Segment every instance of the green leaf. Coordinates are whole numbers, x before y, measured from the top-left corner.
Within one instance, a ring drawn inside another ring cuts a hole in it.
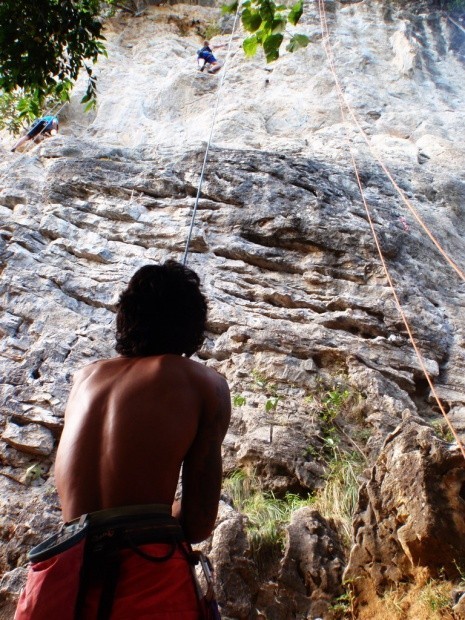
[[[86,113],[95,108],[97,103],[96,100],[97,99],[92,99],[92,100],[88,102],[86,106],[84,108],[84,112],[86,112]]]
[[[98,54],[108,58],[108,53],[104,44],[100,42],[97,42],[96,45],[96,49],[98,50]]]
[[[259,0],[258,5],[259,3],[259,8],[260,14],[263,20],[268,24],[272,24],[275,14],[275,4],[269,0]]]
[[[266,54],[266,59],[267,63],[270,63],[278,59],[279,57],[279,49],[275,49],[277,50],[273,50]]]
[[[277,408],[279,397],[275,397],[267,400],[265,404],[265,409],[266,413],[270,413],[271,411],[275,411]]]
[[[57,84],[55,91],[55,94],[58,99],[63,102],[70,100],[70,96],[73,84],[71,81],[65,81]]]
[[[278,50],[283,40],[283,35],[280,33],[270,35],[263,40],[263,47],[266,55],[274,50]]]
[[[282,17],[278,17],[273,20],[271,31],[273,35],[274,34],[285,31],[286,26],[286,19],[280,18]]]
[[[262,19],[259,13],[255,11],[249,9],[245,9],[242,13],[241,17],[243,25],[246,31],[251,32],[256,32],[261,25]]]
[[[238,394],[233,396],[233,405],[236,407],[240,407],[246,404],[246,398],[242,395]]]
[[[251,57],[255,55],[257,50],[258,45],[258,41],[256,35],[246,38],[243,42],[243,47],[245,54],[247,57]]]
[[[303,0],[299,0],[296,4],[294,4],[289,13],[288,18],[289,22],[293,25],[296,25],[300,19],[303,13]]]
[[[300,34],[296,34],[292,36],[292,37],[288,45],[286,46],[286,50],[290,52],[294,52],[300,48],[304,48],[308,46],[310,40],[308,36]]]
[[[224,5],[221,6],[221,10],[223,14],[235,14],[237,10],[238,6],[238,2],[236,1],[231,4],[227,5],[228,4]]]
[[[263,47],[266,57],[267,63],[271,62],[275,60],[279,57],[279,49],[281,44],[283,40],[283,35],[280,33],[276,34],[272,34],[266,37],[263,41]]]

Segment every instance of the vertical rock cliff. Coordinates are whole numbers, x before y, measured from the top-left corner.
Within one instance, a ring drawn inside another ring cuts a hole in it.
[[[187,238],[202,163],[217,103],[218,109],[187,263],[200,274],[210,304],[208,338],[198,358],[227,376],[236,405],[224,448],[225,476],[241,471],[273,498],[318,496],[327,484],[334,457],[357,452],[367,467],[355,522],[355,542],[347,574],[369,585],[354,592],[368,609],[376,597],[402,581],[415,582],[418,566],[436,576],[441,567],[441,527],[453,525],[463,550],[464,464],[456,444],[447,436],[437,404],[410,341],[380,259],[352,165],[353,155],[376,235],[402,307],[439,398],[459,436],[465,439],[465,287],[461,274],[465,269],[464,87],[465,27],[460,14],[445,13],[433,2],[325,0],[327,38],[317,2],[307,4],[301,30],[310,35],[309,47],[267,66],[261,55],[247,60],[240,47],[244,34],[216,9],[182,5],[150,7],[139,17],[117,15],[106,23],[109,57],[99,63],[99,102],[95,112],[84,114],[79,103],[82,84],[60,114],[60,135],[12,155],[4,136],[0,169],[1,352],[0,470],[1,604],[8,618],[24,576],[27,549],[56,527],[60,519],[52,466],[73,371],[97,358],[113,355],[114,303],[134,269],[147,262],[181,258]],[[336,518],[305,506],[293,514],[285,539],[268,554],[254,553],[244,517],[227,488],[213,539],[205,543],[217,567],[219,599],[228,618],[338,618],[334,598],[343,595],[342,576],[353,540],[344,540]],[[194,54],[206,35],[223,62],[231,39],[231,53],[221,74],[198,73]],[[447,538],[447,578],[458,576],[452,541]],[[341,112],[335,73],[351,109]],[[457,267],[456,271],[443,257],[419,219]],[[425,525],[412,518],[426,507],[431,518]],[[388,470],[403,463],[398,488]],[[443,434],[438,439],[428,427],[431,423]],[[433,519],[439,505],[445,519]],[[396,189],[379,162],[390,171]]]

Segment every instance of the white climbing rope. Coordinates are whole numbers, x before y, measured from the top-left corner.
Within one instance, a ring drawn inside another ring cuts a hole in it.
[[[464,33],[465,33],[465,29],[463,26],[450,16],[447,16],[447,19],[459,29]]]
[[[216,102],[211,125],[210,133],[205,152],[199,180],[198,186],[187,239],[183,257],[181,263],[185,266],[187,262],[187,258],[197,210],[203,182],[209,152],[212,140],[219,104],[220,93],[224,83],[227,71],[226,70],[231,50],[232,43],[238,17],[240,10],[240,3],[239,1],[237,8],[229,41],[225,61],[223,67],[221,80],[218,88]]]

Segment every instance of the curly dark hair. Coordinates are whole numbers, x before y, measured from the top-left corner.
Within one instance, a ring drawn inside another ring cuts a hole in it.
[[[207,312],[206,300],[200,289],[200,279],[194,271],[173,260],[169,260],[162,265],[146,265],[139,269],[132,277],[125,291],[121,294],[117,307],[116,332],[116,351],[121,355],[131,357],[167,354],[185,354],[188,358],[199,349],[203,341]]]

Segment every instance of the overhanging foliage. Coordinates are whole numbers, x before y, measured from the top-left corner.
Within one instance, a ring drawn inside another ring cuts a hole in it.
[[[291,8],[284,4],[277,5],[271,0],[245,0],[240,7],[242,24],[245,30],[252,34],[243,41],[243,48],[246,56],[253,56],[259,47],[263,48],[268,63],[278,59],[287,24],[296,25],[303,14],[303,0],[298,0]],[[289,52],[293,52],[302,47],[306,47],[309,42],[308,36],[301,34],[291,34],[290,41],[286,48]],[[238,9],[238,1],[223,7],[224,12],[235,13]]]
[[[102,31],[102,24],[99,18],[100,4],[98,0],[11,0],[1,0],[0,5],[0,90],[2,94],[0,104],[3,114],[0,125],[16,132],[23,120],[30,120],[40,113],[46,102],[66,101],[80,70],[85,67],[89,76],[88,87],[82,102],[92,105],[96,94],[96,82],[88,63],[95,62],[98,56],[105,53]]]
[[[98,0],[34,0],[3,0],[0,4],[0,89],[4,92],[9,93],[20,87],[26,92],[35,92],[42,98],[53,92],[59,93],[67,88],[60,85],[76,79],[81,68],[86,60],[95,61],[100,53],[104,53],[102,25],[98,18],[100,4]]]

